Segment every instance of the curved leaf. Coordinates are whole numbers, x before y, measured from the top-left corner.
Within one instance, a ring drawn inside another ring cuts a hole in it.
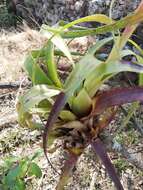
[[[109,158],[103,143],[102,142],[98,137],[97,139],[96,139],[92,142],[91,143],[93,149],[97,155],[98,155],[106,169],[110,177],[114,183],[117,189],[118,190],[124,190],[124,189],[115,170],[115,169],[111,162],[110,158]]]
[[[60,112],[65,105],[67,100],[67,98],[64,92],[61,92],[57,97],[55,102],[52,108],[50,113],[46,124],[44,129],[43,138],[43,147],[44,153],[46,157],[48,162],[49,162],[49,160],[47,154],[47,149],[48,135],[54,123],[55,123],[58,116]]]
[[[24,69],[28,74],[28,75],[32,81],[34,85],[35,83],[35,85],[38,84],[44,84],[53,85],[53,83],[47,76],[43,71],[38,64],[36,59],[33,59],[35,58],[31,55],[33,54],[29,55],[28,55],[24,63]]]
[[[110,37],[105,39],[104,39],[100,41],[96,42],[96,44],[88,50],[88,53],[78,62],[73,70],[70,74],[68,78],[65,83],[64,88],[67,95],[69,97],[73,95],[75,90],[79,88],[84,79],[91,74],[91,72],[99,66],[102,62],[99,60],[94,56],[95,52],[99,50],[102,46],[109,42],[114,38]]]
[[[57,87],[62,87],[62,85],[58,77],[57,69],[56,67],[56,63],[54,61],[54,46],[51,41],[48,41],[47,47],[46,50],[46,62],[48,73],[49,78],[50,78]]]
[[[85,16],[87,17],[80,18],[69,23],[63,26],[64,27],[60,30],[64,30],[69,28],[77,24],[85,22],[97,22],[105,24],[110,24],[114,21],[112,19],[107,16],[103,14],[94,14],[96,15]]]
[[[141,7],[138,11],[131,15],[125,17],[120,20],[110,24],[93,29],[76,30],[71,31],[67,31],[61,32],[61,36],[64,38],[72,38],[85,36],[90,35],[104,34],[108,32],[116,31],[127,26],[131,26],[137,24],[142,21],[143,21],[143,10],[142,12],[143,6],[141,6]]]
[[[51,88],[47,85],[36,85],[33,87],[24,94],[23,96],[19,97],[19,101],[17,105],[18,115],[18,119],[20,124],[23,126],[25,125],[30,127],[31,125],[32,127],[32,113],[36,111],[38,112],[35,113],[41,113],[41,109],[40,111],[37,106],[38,106],[41,101],[46,100],[48,101],[46,103],[47,109],[51,110],[51,105],[52,107],[53,102],[52,98],[57,95],[58,95],[60,91],[57,89],[53,89]],[[37,110],[36,109],[37,107]],[[48,110],[47,111],[48,113]]]
[[[57,31],[55,34],[51,31],[49,31],[50,29],[51,28],[46,25],[44,23],[41,28],[41,31],[40,32],[47,38],[52,41],[52,43],[64,53],[74,66],[74,63],[72,59],[72,57],[67,45],[66,44],[63,39],[58,33]]]
[[[88,93],[90,97],[94,97],[94,96],[98,89],[101,84],[116,74],[122,72],[126,71],[130,72],[143,73],[143,66],[137,64],[133,64],[129,62],[123,61],[109,61],[108,63],[104,62],[100,63],[98,67],[93,69],[93,70],[90,74],[86,79],[84,83],[84,87]]]
[[[41,101],[46,99],[47,100],[52,104],[53,102],[52,98],[60,93],[60,90],[51,88],[50,86],[42,84],[43,85],[36,85],[34,86],[29,90],[22,96],[19,99],[19,103],[20,103],[22,107],[21,108],[23,112],[29,112],[30,110],[31,109],[38,105]]]
[[[95,101],[95,106],[92,114],[98,114],[105,110],[106,109],[113,106],[117,106],[120,105],[137,101],[143,101],[143,87],[131,87],[129,88],[118,88],[112,89],[108,91],[103,92],[100,94],[96,96]]]

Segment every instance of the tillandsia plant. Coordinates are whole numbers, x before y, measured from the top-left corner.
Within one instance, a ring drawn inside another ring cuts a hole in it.
[[[143,21],[143,0],[136,11],[132,14],[123,18],[119,21],[115,21],[105,15],[99,14],[84,17],[69,23],[61,22],[52,27],[43,24],[40,32],[48,39],[43,48],[37,50],[33,50],[27,57],[24,63],[24,68],[32,82],[33,87],[27,91],[24,95],[20,96],[17,106],[19,117],[19,122],[21,126],[33,129],[37,128],[43,130],[43,147],[46,158],[48,159],[47,152],[53,144],[56,139],[61,139],[64,145],[64,148],[68,155],[62,170],[59,182],[56,188],[58,190],[64,189],[75,165],[78,159],[87,146],[91,145],[94,152],[99,156],[118,190],[124,189],[118,177],[105,149],[103,142],[100,138],[100,134],[109,124],[113,119],[120,105],[127,103],[143,101],[143,87],[139,86],[118,88],[115,88],[105,91],[100,90],[103,83],[111,78],[121,72],[132,72],[139,73],[139,85],[142,85],[143,61],[142,56],[124,48],[126,43],[130,43],[140,50],[141,55],[142,51],[136,43],[129,39],[140,22]],[[90,35],[106,34],[107,32],[113,34],[96,42],[84,55],[77,52],[71,52],[66,43],[70,39]],[[72,67],[72,71],[64,82],[60,78],[57,71],[56,61],[59,56],[67,57],[71,63]],[[83,22],[98,22],[105,25],[94,28],[89,28],[78,25]],[[103,60],[102,54],[105,48],[102,47],[112,42],[111,50]],[[136,62],[126,61],[124,58],[129,55],[136,57]],[[48,120],[44,127],[43,123],[35,119],[36,114],[43,120]],[[74,63],[73,55],[80,58],[79,62]]]

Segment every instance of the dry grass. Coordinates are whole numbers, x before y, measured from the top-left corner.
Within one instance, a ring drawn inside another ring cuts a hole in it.
[[[40,36],[38,32],[30,29],[27,26],[26,29],[24,31],[20,32],[15,31],[11,32],[1,31],[0,34],[0,78],[1,82],[7,82],[20,81],[20,80],[23,75],[21,75],[22,69],[22,64],[25,56],[30,50],[34,48],[35,49],[41,47],[41,46],[44,42],[44,38]]]

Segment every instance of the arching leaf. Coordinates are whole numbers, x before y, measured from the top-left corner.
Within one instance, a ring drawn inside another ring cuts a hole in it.
[[[95,140],[91,142],[91,145],[96,154],[98,155],[106,169],[110,177],[114,183],[116,187],[117,190],[124,190],[124,189],[115,170],[114,166],[113,166],[109,157],[107,153],[103,143],[102,142],[98,137],[96,140],[95,138]]]

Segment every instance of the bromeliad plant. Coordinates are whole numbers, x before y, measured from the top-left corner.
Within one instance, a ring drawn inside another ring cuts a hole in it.
[[[107,91],[100,90],[100,88],[103,83],[119,73],[127,71],[139,73],[140,83],[142,85],[143,62],[143,58],[130,50],[124,49],[125,44],[128,42],[140,49],[136,43],[129,39],[140,22],[143,21],[143,1],[142,1],[136,11],[132,14],[118,21],[115,21],[104,15],[100,14],[88,16],[74,21],[67,24],[61,21],[58,25],[51,27],[43,25],[41,29],[41,33],[48,38],[47,42],[42,49],[32,51],[27,57],[24,63],[24,68],[28,74],[33,84],[33,87],[20,97],[17,107],[19,116],[19,122],[22,127],[37,128],[43,130],[43,147],[47,160],[47,146],[49,150],[55,139],[61,139],[64,145],[64,149],[67,151],[68,157],[63,167],[59,182],[56,188],[58,190],[63,189],[67,182],[78,159],[86,147],[91,145],[94,152],[99,156],[118,190],[124,189],[107,154],[104,146],[99,136],[103,129],[108,126],[113,119],[120,105],[136,101],[143,101],[143,87],[114,88]],[[98,41],[83,55],[76,52],[71,52],[63,39],[71,39],[84,36],[91,35],[103,34],[111,31],[112,36]],[[62,83],[58,75],[55,61],[57,56],[66,56],[74,67],[66,80]],[[79,26],[78,24],[84,22],[98,22],[106,25],[104,25],[94,29]],[[112,42],[113,46],[107,58],[102,59],[103,47]],[[42,120],[48,118],[47,122],[43,128],[42,123],[35,121],[35,115],[39,115]],[[125,61],[124,57],[130,55],[136,57],[136,63],[132,63],[131,61]],[[80,56],[80,61],[74,65],[73,56]],[[124,29],[122,33],[119,32],[119,29]],[[143,53],[141,49],[139,53]]]

